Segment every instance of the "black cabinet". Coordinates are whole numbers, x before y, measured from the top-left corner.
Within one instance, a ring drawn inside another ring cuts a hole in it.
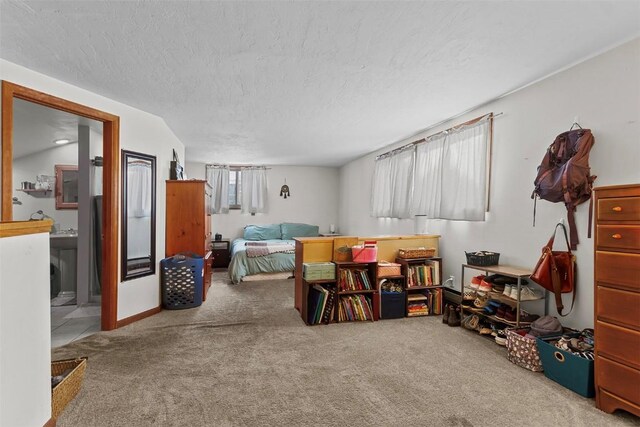
[[[227,268],[230,262],[230,241],[226,240],[222,240],[218,241],[211,241],[211,248],[213,260],[212,265],[213,268]]]

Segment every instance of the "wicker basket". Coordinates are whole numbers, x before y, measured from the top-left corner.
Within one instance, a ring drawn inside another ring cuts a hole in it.
[[[81,358],[56,361],[51,362],[51,376],[62,375],[67,369],[73,369],[65,378],[52,389],[52,418],[57,419],[60,414],[68,404],[74,399],[81,387],[87,363],[87,357],[81,357]]]
[[[484,251],[477,252],[465,252],[467,260],[467,264],[477,266],[487,266],[498,265],[499,261],[500,253]]]
[[[378,262],[378,277],[381,278],[392,276],[397,276],[401,275],[401,265],[399,264],[382,261]]]
[[[427,258],[435,256],[436,248],[429,248],[419,247],[417,248],[400,248],[398,251],[398,258],[408,259],[415,258]]]

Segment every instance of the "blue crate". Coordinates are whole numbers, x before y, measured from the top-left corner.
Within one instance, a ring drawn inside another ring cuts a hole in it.
[[[202,304],[203,292],[203,276],[204,262],[203,258],[193,254],[178,254],[172,257],[161,260],[162,302],[164,308],[169,309],[185,309],[199,306]]]
[[[380,317],[383,319],[392,319],[405,317],[406,307],[406,299],[405,292],[387,292],[383,291],[380,293],[381,301],[381,310]]]
[[[581,357],[560,349],[549,343],[548,341],[557,340],[559,336],[554,337],[549,337],[537,338],[537,345],[545,376],[550,379],[579,394],[585,397],[591,398],[595,396],[594,377],[594,361]]]

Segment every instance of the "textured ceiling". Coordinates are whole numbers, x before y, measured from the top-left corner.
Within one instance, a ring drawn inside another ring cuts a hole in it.
[[[64,1],[20,2],[0,1],[0,57],[7,60],[163,117],[187,148],[187,159],[211,162],[317,165],[340,165],[353,158],[372,151],[639,34],[640,1],[385,2],[214,2],[176,1],[138,2]]]

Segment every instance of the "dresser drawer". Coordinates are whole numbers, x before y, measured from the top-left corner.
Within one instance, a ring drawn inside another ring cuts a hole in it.
[[[640,370],[640,333],[631,329],[617,326],[603,321],[596,320],[595,341],[599,354],[613,358],[623,363],[628,364]]]
[[[597,225],[597,240],[598,248],[626,249],[629,250],[640,250],[640,226],[608,225]]]
[[[598,319],[619,324],[636,329],[640,329],[640,293],[599,286],[597,286],[596,313]]]
[[[635,290],[640,291],[640,255],[624,253],[601,251],[596,251],[595,264],[596,262],[595,275],[596,284],[606,284],[617,285]]]
[[[607,221],[640,221],[640,197],[626,197],[624,198],[607,198],[599,200],[597,208],[598,210],[597,219]]]
[[[637,405],[640,405],[640,371],[600,356],[596,358],[595,371],[596,381],[598,388],[603,388],[615,395],[616,395]]]

